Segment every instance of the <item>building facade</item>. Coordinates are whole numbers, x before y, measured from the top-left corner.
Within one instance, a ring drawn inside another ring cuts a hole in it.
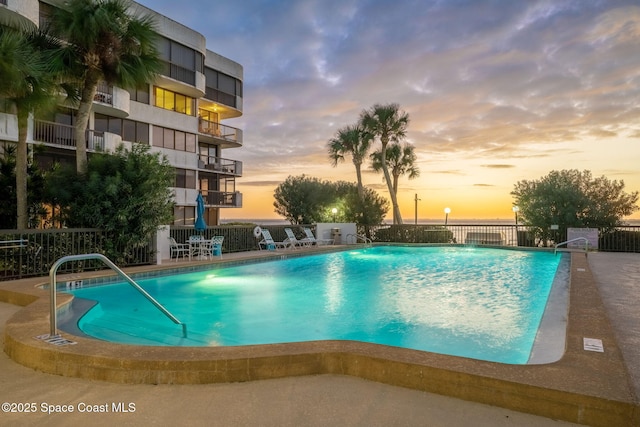
[[[242,195],[236,188],[236,179],[242,175],[242,163],[227,156],[227,149],[243,147],[243,130],[224,124],[226,119],[242,116],[243,88],[243,69],[241,65],[206,48],[206,40],[202,34],[139,4],[131,1],[131,14],[152,16],[159,36],[158,48],[164,67],[157,80],[144,87],[133,90],[101,84],[95,96],[86,138],[88,153],[111,151],[121,144],[128,148],[135,142],[151,145],[151,150],[164,154],[175,169],[175,183],[173,189],[175,196],[174,225],[191,225],[195,223],[196,199],[198,192],[202,193],[205,203],[205,218],[208,225],[219,224],[221,209],[242,207]],[[44,168],[57,162],[75,164],[75,142],[73,138],[75,110],[61,107],[49,115],[32,118],[29,126],[28,143],[42,146],[35,155],[39,164]],[[0,0],[0,15],[5,23],[13,21],[20,25],[43,26],[53,7],[61,5],[63,0]],[[15,142],[18,137],[17,117],[9,112],[0,112],[0,141]]]

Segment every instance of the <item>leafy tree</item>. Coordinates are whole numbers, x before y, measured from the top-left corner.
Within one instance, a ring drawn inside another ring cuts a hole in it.
[[[39,36],[36,32],[24,32],[0,26],[0,92],[0,96],[8,101],[9,106],[14,108],[17,116],[18,136],[15,153],[15,193],[16,201],[14,214],[16,218],[15,225],[18,229],[26,229],[28,225],[28,191],[27,187],[28,173],[27,138],[29,113],[53,106],[55,101],[53,94],[54,88],[54,77],[48,70],[46,57],[43,50],[38,48]]]
[[[388,104],[386,105],[376,104],[368,110],[365,110],[361,113],[360,122],[364,129],[375,137],[379,139],[381,143],[381,165],[390,195],[392,201],[394,224],[403,224],[397,200],[397,195],[392,186],[392,181],[387,166],[386,157],[387,147],[390,142],[399,142],[405,138],[407,128],[409,121],[409,115],[405,112],[401,110],[398,104]]]
[[[14,229],[18,228],[16,214],[17,206],[16,175],[16,145],[5,143],[2,156],[0,158],[0,188],[2,189],[0,209],[0,229]],[[34,162],[29,161],[27,165],[27,200],[26,204],[27,216],[27,224],[30,228],[34,228],[43,217],[45,213],[42,204],[44,197],[45,178],[42,172]],[[27,155],[28,159],[32,157]]]
[[[361,167],[371,146],[372,140],[372,135],[364,131],[363,126],[359,125],[350,125],[338,130],[336,136],[329,141],[328,146],[329,156],[334,167],[340,162],[345,161],[345,155],[349,154],[356,169],[357,189],[360,200],[363,201],[365,196],[362,180]]]
[[[276,213],[280,214],[293,224],[308,224],[334,221],[332,208],[337,208],[338,212],[335,220],[354,222],[359,224],[374,225],[380,224],[388,210],[388,202],[373,190],[365,187],[363,191],[363,200],[359,197],[357,184],[342,181],[334,182],[325,181],[303,175],[295,177],[291,176],[276,188],[274,195],[275,200],[274,205]]]
[[[514,204],[519,207],[519,218],[523,224],[535,227],[536,236],[544,242],[550,238],[550,225],[557,225],[561,238],[566,237],[567,227],[582,227],[599,228],[606,231],[622,223],[622,219],[637,210],[638,192],[625,193],[623,181],[610,180],[605,177],[593,178],[590,171],[564,170],[552,172],[538,180],[524,180],[517,183],[511,193],[514,197]]]
[[[136,17],[128,13],[128,2],[121,0],[68,0],[64,6],[56,9],[51,18],[49,32],[67,42],[52,58],[52,63],[55,69],[66,74],[68,80],[76,84],[80,94],[76,124],[74,128],[74,138],[76,142],[76,168],[79,173],[85,173],[87,166],[86,140],[85,135],[94,98],[100,81],[126,88],[131,88],[154,81],[161,68],[161,62],[154,43],[157,37],[151,16]]]
[[[108,234],[106,255],[120,262],[127,258],[130,250],[146,245],[159,226],[171,221],[173,214],[173,193],[169,187],[174,186],[175,172],[166,158],[157,153],[151,153],[149,146],[142,144],[134,144],[131,150],[126,150],[121,144],[114,154],[95,154],[89,159],[87,173],[78,175],[75,170],[61,169],[54,173],[47,183],[49,197],[61,205],[62,219],[66,226],[100,228]]]
[[[282,216],[293,224],[311,224],[324,221],[326,212],[335,200],[334,187],[330,182],[302,175],[296,177],[290,176],[275,189],[274,196],[275,200],[274,202],[275,212]]]
[[[406,174],[410,180],[419,177],[419,169],[415,164],[417,157],[415,153],[415,147],[406,143],[403,147],[398,142],[387,147],[386,158],[387,168],[391,170],[391,174],[393,178],[393,190],[397,195],[399,177]],[[372,167],[377,173],[382,169],[382,152],[379,150],[371,154]]]

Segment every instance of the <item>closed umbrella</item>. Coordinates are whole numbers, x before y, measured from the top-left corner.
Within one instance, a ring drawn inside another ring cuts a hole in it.
[[[196,215],[195,229],[200,232],[204,231],[207,227],[204,217],[205,208],[204,204],[204,200],[201,193],[198,193],[196,200],[197,204],[196,208],[196,212],[197,216]]]

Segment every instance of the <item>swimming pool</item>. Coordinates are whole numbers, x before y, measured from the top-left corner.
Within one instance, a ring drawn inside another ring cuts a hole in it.
[[[383,246],[249,264],[137,281],[153,296],[189,327],[189,337],[182,339],[180,327],[173,324],[128,284],[103,285],[72,291],[78,297],[98,301],[97,305],[79,320],[79,327],[84,333],[103,340],[144,345],[225,346],[320,340],[355,340],[513,364],[527,363],[561,257],[545,252],[463,247],[421,247]]]

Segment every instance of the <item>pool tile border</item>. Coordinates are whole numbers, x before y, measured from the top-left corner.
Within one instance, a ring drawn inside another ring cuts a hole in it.
[[[54,374],[121,383],[178,383],[182,384],[249,381],[290,376],[325,374],[351,375],[392,385],[422,390],[562,420],[594,426],[640,425],[640,408],[631,388],[627,371],[584,254],[572,253],[569,317],[565,355],[558,362],[542,365],[506,365],[418,351],[350,341],[325,341],[255,346],[204,348],[176,348],[121,345],[68,335],[64,337],[75,340],[77,345],[56,347],[33,338],[48,330],[48,292],[22,283],[0,284],[0,301],[27,306],[8,321],[5,330],[5,352],[15,361],[31,368]],[[605,348],[605,353],[583,351],[582,337],[602,338]],[[72,297],[62,294],[58,298],[59,307],[70,303]]]

